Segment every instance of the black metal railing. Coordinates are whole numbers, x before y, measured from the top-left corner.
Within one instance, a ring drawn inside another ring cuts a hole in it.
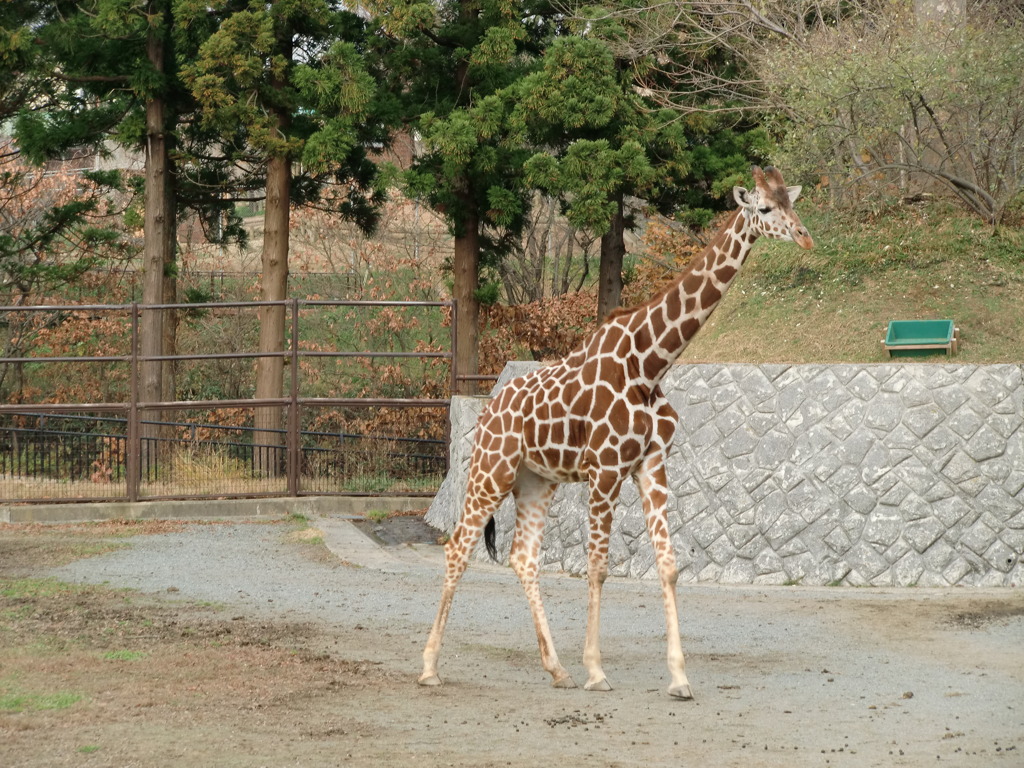
[[[52,318],[63,313],[101,317],[116,313],[129,321],[130,337],[122,354],[92,355],[41,355],[0,357],[0,373],[56,364],[78,363],[121,368],[128,393],[120,402],[66,403],[41,402],[0,405],[0,502],[59,500],[132,500],[166,498],[243,497],[337,493],[431,495],[447,469],[447,398],[304,397],[300,362],[328,358],[402,358],[439,359],[449,365],[449,387],[455,388],[454,302],[291,301],[197,304],[0,307],[0,325],[7,329],[9,313],[49,313]],[[275,353],[237,352],[150,356],[139,355],[140,316],[147,311],[257,308],[282,305],[291,316],[288,349]],[[438,352],[350,351],[300,350],[300,313],[311,308],[328,307],[438,307],[451,311],[451,350]],[[261,357],[282,357],[287,367],[284,397],[261,399],[247,398],[142,402],[139,392],[140,371],[146,362],[173,361],[255,360]],[[424,439],[407,435],[367,435],[302,428],[306,420],[326,409],[376,409],[422,409],[428,416],[417,420],[443,426],[444,438]],[[258,409],[279,408],[284,429],[255,428],[253,417]],[[171,414],[189,412],[235,413],[232,424],[213,423],[201,418],[166,419]]]

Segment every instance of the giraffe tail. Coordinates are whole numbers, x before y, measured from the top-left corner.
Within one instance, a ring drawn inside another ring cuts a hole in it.
[[[484,530],[484,540],[485,546],[491,559],[498,563],[496,544],[496,524],[493,515],[488,521]]]

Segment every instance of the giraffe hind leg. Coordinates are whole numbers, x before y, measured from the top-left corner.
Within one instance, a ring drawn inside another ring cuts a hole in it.
[[[442,684],[437,672],[437,667],[444,632],[456,588],[468,564],[469,557],[474,550],[487,523],[493,519],[493,515],[505,495],[477,496],[468,493],[463,515],[445,546],[445,573],[440,604],[423,653],[423,670],[418,680],[420,685],[435,686]]]
[[[543,668],[551,675],[553,688],[575,688],[576,684],[560,662],[556,652],[543,605],[539,584],[539,556],[548,508],[558,483],[547,480],[531,472],[523,470],[513,491],[517,506],[516,527],[509,558],[510,564],[522,584],[533,617]]]

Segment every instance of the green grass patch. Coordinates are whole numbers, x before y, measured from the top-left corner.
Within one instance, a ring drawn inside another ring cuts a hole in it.
[[[434,492],[440,485],[444,477],[440,475],[432,475],[408,478],[404,479],[396,477],[387,472],[374,472],[372,473],[357,473],[344,478],[340,484],[342,491],[361,493],[416,492]]]
[[[109,661],[124,661],[131,662],[141,660],[149,656],[145,652],[126,650],[115,650],[113,651],[108,651],[102,654],[102,659]]]
[[[26,691],[15,687],[12,683],[0,684],[0,712],[9,713],[16,713],[46,711],[67,709],[83,699],[82,695],[67,691],[45,692]]]
[[[351,475],[344,480],[342,484],[343,489],[347,491],[359,493],[382,493],[387,491],[392,488],[395,481],[390,475],[384,472],[377,473],[364,473]]]
[[[87,591],[90,587],[79,585],[71,584],[51,578],[23,578],[19,579],[0,579],[0,597],[18,600],[28,600],[46,598],[52,598],[63,595],[69,595],[81,593]]]

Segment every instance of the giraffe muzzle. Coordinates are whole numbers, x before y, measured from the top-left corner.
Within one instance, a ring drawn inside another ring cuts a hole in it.
[[[814,242],[807,229],[803,227],[798,227],[793,230],[792,235],[793,241],[800,247],[805,250],[811,250],[814,246]]]

